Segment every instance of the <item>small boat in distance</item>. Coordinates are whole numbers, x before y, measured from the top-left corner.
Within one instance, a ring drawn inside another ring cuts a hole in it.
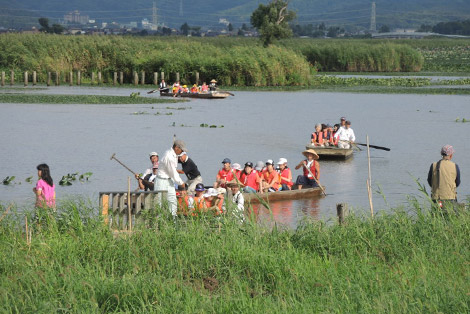
[[[219,91],[215,91],[204,93],[181,93],[173,94],[172,92],[168,91],[160,91],[160,96],[167,97],[183,97],[207,99],[223,99],[231,95],[233,96],[233,94],[226,92]]]
[[[307,146],[306,144],[306,149],[313,149],[317,153],[321,160],[330,159],[344,159],[344,160],[349,158],[352,157],[353,153],[353,149],[351,148],[348,149],[340,148],[333,146],[323,147],[319,146],[315,146],[312,144],[308,144]]]

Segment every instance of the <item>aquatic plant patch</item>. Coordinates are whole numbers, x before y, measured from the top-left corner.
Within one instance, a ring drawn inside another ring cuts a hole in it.
[[[102,95],[60,95],[30,94],[8,94],[0,93],[0,103],[17,103],[40,104],[148,104],[171,103],[183,102],[187,100],[173,99],[165,99],[145,97],[112,96]]]

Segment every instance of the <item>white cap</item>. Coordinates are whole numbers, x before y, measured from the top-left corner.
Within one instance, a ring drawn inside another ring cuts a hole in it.
[[[280,158],[277,164],[279,165],[287,163],[287,159],[285,158]]]
[[[241,165],[238,163],[234,163],[231,165],[232,169],[238,170],[242,170]]]
[[[218,194],[217,190],[213,188],[209,188],[204,195],[204,197],[217,196]]]
[[[151,152],[149,155],[150,157],[155,156],[159,156],[157,152]]]
[[[273,165],[274,164],[273,160],[270,159],[266,161],[266,164],[270,164]]]

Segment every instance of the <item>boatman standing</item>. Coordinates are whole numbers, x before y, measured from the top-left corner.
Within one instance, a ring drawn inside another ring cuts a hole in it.
[[[169,90],[169,89],[164,79],[162,79],[159,85],[159,88],[161,92],[168,92]]]
[[[178,170],[178,173],[187,175],[188,180],[185,185],[188,185],[188,190],[187,190],[189,194],[193,194],[195,191],[196,185],[203,182],[203,180],[197,166],[191,158],[189,158],[186,152],[182,152],[179,157],[179,161],[182,165],[182,170]]]
[[[155,191],[168,191],[167,200],[169,204],[171,214],[175,217],[177,213],[177,200],[176,196],[175,183],[179,186],[184,185],[184,183],[177,172],[178,156],[184,152],[186,152],[186,147],[184,142],[180,140],[175,140],[173,145],[171,149],[167,150],[164,155],[159,164],[159,168],[154,188]],[[157,199],[158,204],[161,205],[162,201],[161,193],[159,193]]]
[[[457,202],[457,194],[456,189],[460,184],[460,171],[458,165],[451,161],[452,158],[455,151],[451,145],[446,145],[442,147],[441,152],[442,159],[432,164],[429,170],[427,180],[432,189],[431,197],[434,202],[438,203],[441,209],[446,202],[455,203]]]
[[[351,126],[351,122],[350,121],[346,121],[344,127],[340,127],[338,131],[335,134],[336,141],[338,142],[338,148],[343,148],[348,149],[351,147],[351,143],[354,143],[355,139],[355,135],[353,129],[349,127]]]

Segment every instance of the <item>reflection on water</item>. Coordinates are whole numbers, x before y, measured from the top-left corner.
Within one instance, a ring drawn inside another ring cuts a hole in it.
[[[315,199],[293,200],[288,200],[272,202],[269,205],[271,209],[268,209],[262,205],[258,204],[253,205],[253,210],[258,222],[271,228],[276,224],[281,227],[284,226],[290,228],[296,228],[302,220],[319,220],[319,204],[320,198]]]
[[[299,92],[235,92],[236,96],[221,100],[193,100],[182,105],[188,110],[172,110],[166,105],[114,105],[0,104],[0,146],[2,150],[0,157],[0,179],[14,175],[17,183],[11,186],[0,185],[0,203],[13,201],[30,206],[34,201],[31,184],[24,181],[31,176],[36,177],[36,165],[44,162],[50,165],[53,178],[57,184],[63,174],[93,172],[89,183],[75,183],[68,187],[56,186],[58,200],[81,194],[97,205],[99,191],[126,191],[129,172],[109,158],[113,153],[130,168],[140,173],[148,168],[148,152],[156,151],[161,154],[171,146],[174,134],[186,142],[189,156],[196,162],[206,184],[212,184],[223,159],[227,157],[240,164],[251,161],[286,158],[295,178],[303,172],[292,168],[304,158],[301,154],[309,140],[315,123],[337,123],[340,116],[346,116],[351,122],[358,142],[364,143],[367,133],[372,144],[391,148],[390,152],[371,150],[371,162],[373,190],[383,190],[386,203],[381,195],[374,194],[374,209],[385,210],[404,203],[408,194],[419,194],[415,178],[424,184],[430,164],[440,158],[440,148],[445,144],[452,144],[456,151],[453,160],[461,167],[462,183],[458,190],[460,200],[470,194],[470,184],[464,180],[470,168],[470,135],[468,123],[455,123],[456,117],[470,119],[470,96],[434,95],[388,95],[332,93],[303,91]],[[344,161],[319,160],[321,171],[321,182],[326,188],[327,196],[321,199],[273,203],[273,220],[294,228],[304,219],[326,220],[336,216],[336,203],[348,203],[351,208],[368,212],[369,205],[366,186],[367,174],[367,154],[365,150],[354,153],[354,157]],[[101,88],[60,86],[37,91],[25,89],[25,93],[101,94],[129,95],[137,90],[130,88]],[[258,209],[259,220],[271,217],[268,212]],[[200,128],[203,123],[225,127],[221,128]],[[148,114],[133,115],[134,111]]]

